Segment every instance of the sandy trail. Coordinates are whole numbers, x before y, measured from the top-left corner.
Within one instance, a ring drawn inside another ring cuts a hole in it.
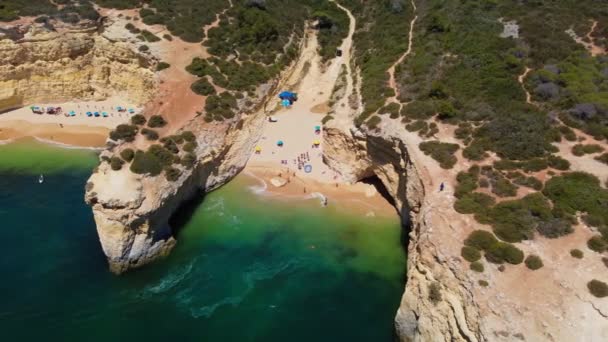
[[[584,38],[580,37],[571,29],[570,29],[565,32],[573,38],[577,43],[583,45],[589,52],[593,57],[600,55],[606,54],[607,53],[606,49],[600,46],[595,44],[595,40],[593,36],[598,24],[598,21],[594,20],[593,19],[591,27],[589,31]]]
[[[532,69],[526,66],[524,71],[525,72],[518,76],[518,81],[520,84],[526,95],[526,103],[531,104],[535,105],[532,101],[530,92],[526,89],[525,84],[525,79],[527,76],[532,70]]]
[[[406,51],[400,57],[388,70],[389,76],[389,87],[394,90],[395,95],[389,98],[385,102],[385,104],[396,103],[403,107],[399,100],[400,94],[399,88],[396,83],[395,74],[396,67],[402,63],[405,59],[405,58],[411,54],[413,46],[413,39],[415,24],[418,18],[417,13],[417,8],[414,0],[411,0],[411,3],[415,14],[416,14],[410,23],[410,29],[408,35],[408,47]]]

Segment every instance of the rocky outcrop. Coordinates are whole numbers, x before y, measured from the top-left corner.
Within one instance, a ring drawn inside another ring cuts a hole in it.
[[[8,35],[0,35],[0,111],[38,102],[51,102],[70,101],[76,98],[84,100],[102,100],[112,96],[118,95],[136,104],[143,104],[152,96],[156,83],[154,73],[149,69],[150,62],[136,51],[129,44],[122,42],[112,42],[97,31],[102,28],[77,29],[60,32],[51,30],[42,25],[33,24],[26,29],[27,33],[20,40],[11,40]]]
[[[247,117],[240,123],[209,125],[202,125],[200,117],[195,119],[186,127],[197,135],[198,147],[196,153],[198,160],[194,168],[190,170],[184,170],[180,178],[173,182],[166,180],[164,176],[151,177],[134,174],[126,167],[119,171],[112,171],[108,163],[101,163],[89,180],[86,187],[85,201],[92,207],[98,233],[103,250],[107,257],[112,272],[121,273],[129,269],[141,266],[161,256],[168,254],[175,244],[174,233],[169,221],[180,206],[200,193],[210,191],[225,183],[239,172],[245,166],[249,153],[258,139],[265,121],[263,113]],[[102,155],[112,155],[116,146],[103,152]]]

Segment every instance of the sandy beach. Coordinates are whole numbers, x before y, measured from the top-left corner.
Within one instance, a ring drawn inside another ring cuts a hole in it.
[[[47,103],[33,104],[41,108],[54,107],[62,107],[62,112],[57,115],[33,113],[30,106],[23,107],[0,114],[0,141],[8,141],[28,137],[32,137],[45,141],[83,147],[100,147],[104,146],[109,131],[118,125],[128,121],[133,114],[128,112],[119,112],[116,107],[120,106],[129,109],[133,109],[135,113],[139,112],[138,108],[131,106],[120,98],[112,98],[104,101],[75,102],[59,103]],[[99,117],[87,116],[86,112],[99,113]],[[75,116],[66,116],[65,113],[75,112]],[[107,113],[107,117],[102,116],[103,112]]]
[[[395,209],[376,189],[373,185],[361,183],[352,184],[330,183],[316,180],[310,177],[299,177],[297,173],[287,168],[274,167],[268,163],[258,165],[249,165],[245,171],[245,175],[252,178],[256,183],[255,190],[261,195],[275,197],[284,200],[301,200],[307,198],[318,198],[320,206],[339,206],[355,213],[370,216],[388,216],[395,215]],[[285,183],[280,186],[274,184]]]

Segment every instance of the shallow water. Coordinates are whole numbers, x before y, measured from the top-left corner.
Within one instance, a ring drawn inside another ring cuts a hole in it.
[[[5,341],[63,340],[68,341],[146,340],[214,341],[393,341],[392,321],[402,293],[406,258],[400,245],[400,229],[397,217],[373,217],[355,216],[334,207],[320,208],[317,200],[301,201],[286,203],[255,194],[249,189],[251,181],[242,176],[206,197],[180,232],[177,246],[169,257],[148,267],[118,277],[109,273],[96,234],[90,209],[82,202],[84,184],[97,159],[92,151],[68,150],[28,143],[0,146],[0,239],[3,243],[3,256],[0,260],[0,294],[0,330]],[[37,173],[45,173],[45,183],[37,184]]]

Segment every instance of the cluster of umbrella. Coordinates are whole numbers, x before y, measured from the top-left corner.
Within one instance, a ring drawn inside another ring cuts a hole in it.
[[[109,116],[107,112],[89,112],[91,111],[86,112],[86,114],[87,117],[92,117],[92,116],[96,117],[100,117],[100,116],[104,117],[108,117]]]
[[[129,113],[134,114],[135,112],[136,111],[132,108],[129,108],[127,111],[127,108],[119,106],[115,109],[119,112],[124,112],[128,111]]]

